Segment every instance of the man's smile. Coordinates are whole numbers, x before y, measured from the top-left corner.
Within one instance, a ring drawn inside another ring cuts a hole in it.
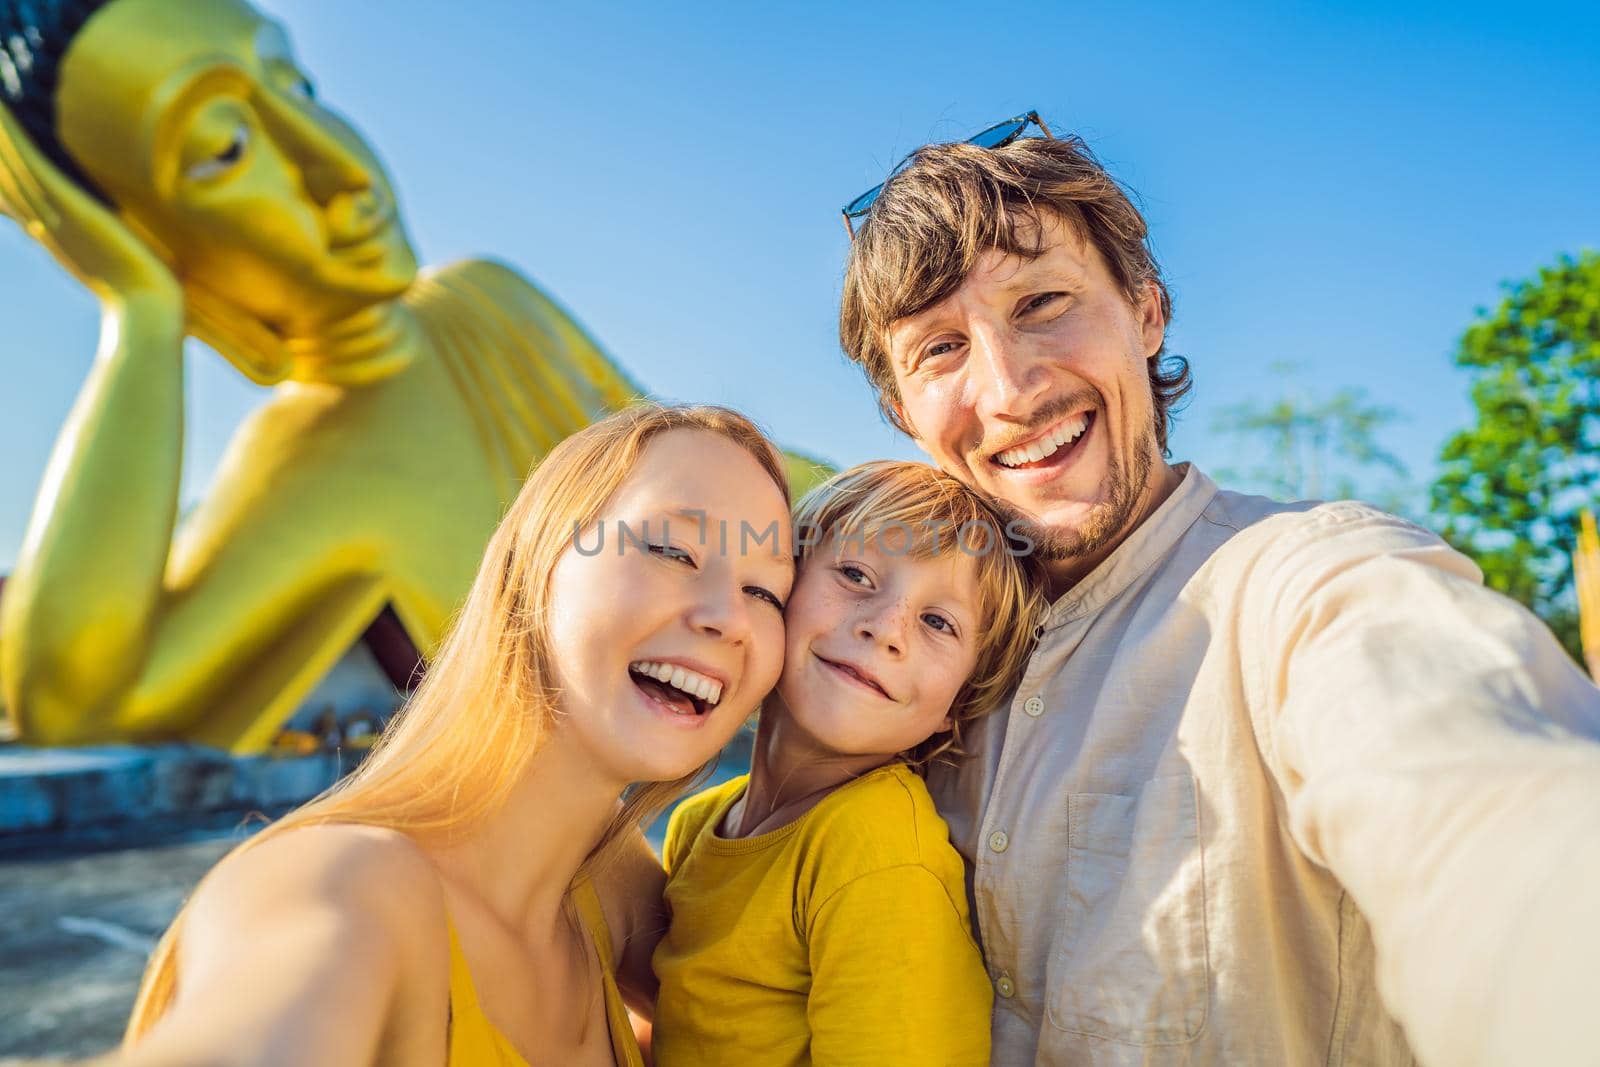
[[[991,457],[991,462],[1008,469],[1026,468],[1044,463],[1064,451],[1071,452],[1071,447],[1087,433],[1094,419],[1094,410],[1088,410],[1063,418],[1043,432],[999,452]]]
[[[985,464],[992,478],[1000,479],[996,485],[1007,484],[1035,489],[1055,484],[1084,457],[1095,437],[1099,419],[1099,410],[1089,410],[1066,417],[1053,425],[1042,434],[1021,445],[1013,446],[989,457]]]

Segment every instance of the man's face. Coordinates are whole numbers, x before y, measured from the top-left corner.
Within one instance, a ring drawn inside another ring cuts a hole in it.
[[[1099,252],[1066,222],[1047,214],[1043,222],[1044,253],[1032,261],[994,251],[986,254],[960,288],[939,303],[892,324],[889,352],[901,398],[900,414],[923,449],[942,469],[1007,506],[1050,561],[1059,562],[1076,577],[1109,552],[1142,517],[1166,470],[1156,439],[1147,361],[1160,350],[1165,326],[1154,286],[1133,307],[1113,278]]]

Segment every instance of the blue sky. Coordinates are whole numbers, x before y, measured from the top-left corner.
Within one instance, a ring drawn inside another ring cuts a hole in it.
[[[836,210],[922,141],[955,138],[1034,106],[1058,129],[1077,131],[1141,197],[1177,301],[1169,347],[1193,360],[1198,389],[1174,436],[1174,455],[1214,468],[1241,462],[1237,446],[1210,431],[1219,408],[1276,391],[1266,370],[1279,360],[1300,363],[1306,390],[1360,385],[1407,416],[1385,440],[1426,481],[1443,438],[1470,418],[1464,379],[1449,364],[1453,344],[1478,308],[1498,301],[1501,281],[1526,276],[1561,252],[1600,246],[1600,9],[1593,5],[1150,5],[1012,4],[990,13],[970,4],[532,4],[481,0],[445,7],[419,0],[267,0],[286,23],[323,99],[353,119],[387,161],[424,263],[487,253],[515,264],[572,310],[630,372],[659,396],[727,403],[751,413],[783,442],[843,463],[919,453],[880,422],[866,386],[837,350],[835,316],[846,238]],[[12,563],[52,440],[90,363],[98,327],[94,301],[12,226],[0,223],[0,572]],[[186,498],[202,493],[233,426],[263,395],[211,355],[190,351]]]

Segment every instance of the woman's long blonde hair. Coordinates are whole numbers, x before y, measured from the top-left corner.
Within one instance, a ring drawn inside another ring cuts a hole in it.
[[[392,829],[435,840],[480,822],[500,809],[550,729],[556,707],[553,660],[545,625],[551,572],[577,532],[592,524],[652,438],[675,428],[717,433],[753,455],[788,499],[784,458],[756,426],[740,414],[717,406],[679,407],[641,401],[564,439],[540,462],[492,536],[471,589],[421,683],[360,767],[327,791],[238,846],[243,849],[297,827],[338,821]],[[142,1036],[168,1009],[176,990],[176,949],[180,912],[151,956],[126,1032],[125,1045]],[[587,870],[630,828],[659,813],[701,773],[701,768],[677,781],[648,783],[631,791],[585,863]]]

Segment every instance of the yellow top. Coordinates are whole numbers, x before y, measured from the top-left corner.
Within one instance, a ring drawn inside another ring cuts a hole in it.
[[[451,1019],[447,1067],[529,1067],[510,1041],[492,1025],[478,1003],[474,983],[453,924],[446,916],[450,942],[450,980],[449,995]],[[610,936],[595,889],[587,879],[573,886],[573,899],[594,944],[602,966],[602,980],[613,1055],[618,1067],[643,1067],[643,1059],[635,1039],[629,1017],[614,978]]]
[[[671,925],[652,958],[660,982],[652,1050],[657,1067],[840,1064],[988,1064],[992,990],[971,930],[963,864],[920,776],[894,763],[836,789],[792,824],[742,840],[718,836],[717,827],[749,781],[745,775],[698,794],[672,814],[665,843]]]

